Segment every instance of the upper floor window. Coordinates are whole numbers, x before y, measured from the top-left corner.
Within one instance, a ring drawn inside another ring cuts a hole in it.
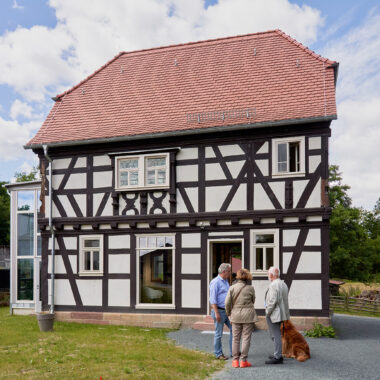
[[[282,176],[292,176],[303,175],[305,172],[305,142],[304,137],[297,137],[293,138],[289,138],[273,139],[272,142],[273,153],[272,162],[272,171],[273,175]]]
[[[163,188],[169,187],[169,154],[165,153],[166,154],[150,154],[134,156],[116,157],[116,180],[117,182],[116,187],[118,190],[127,189]]]
[[[103,275],[103,235],[97,235],[95,236],[80,236],[80,275]]]
[[[252,230],[251,233],[252,248],[251,251],[251,259],[252,271],[254,275],[259,276],[266,276],[268,269],[272,266],[279,266],[278,232],[278,230],[270,230],[263,229],[259,230]]]

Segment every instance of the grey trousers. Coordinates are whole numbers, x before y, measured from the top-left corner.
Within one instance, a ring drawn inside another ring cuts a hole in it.
[[[266,316],[266,320],[268,328],[271,338],[274,343],[274,357],[279,360],[282,356],[282,351],[281,330],[281,323],[283,322],[272,323],[270,317]]]
[[[242,361],[246,361],[248,354],[250,346],[251,336],[253,331],[254,325],[253,323],[232,323],[232,335],[233,333],[232,350],[233,360],[239,360],[240,341],[242,337],[242,346],[240,358]]]

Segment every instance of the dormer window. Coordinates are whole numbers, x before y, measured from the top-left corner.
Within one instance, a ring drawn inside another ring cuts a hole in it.
[[[163,154],[143,154],[135,156],[125,156],[116,158],[116,190],[125,190],[167,188],[169,187],[169,156],[168,152]]]
[[[273,139],[272,142],[273,153],[272,162],[272,174],[275,176],[299,176],[305,174],[305,156],[304,137],[299,137],[295,138],[291,138]]]

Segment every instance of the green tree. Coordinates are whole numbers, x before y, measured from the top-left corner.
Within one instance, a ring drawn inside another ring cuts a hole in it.
[[[360,208],[352,207],[352,201],[347,192],[351,188],[347,185],[342,184],[342,176],[337,165],[332,165],[329,169],[329,184],[330,190],[329,195],[332,212],[330,222],[330,277],[343,278],[362,281],[368,281],[373,280],[380,271],[380,200],[377,201],[373,213]]]
[[[3,186],[7,182],[0,182],[0,245],[9,245],[10,231],[10,198],[6,190]]]
[[[34,166],[29,173],[25,171],[17,172],[15,174],[16,182],[27,182],[37,180],[39,179],[39,170],[38,166]]]

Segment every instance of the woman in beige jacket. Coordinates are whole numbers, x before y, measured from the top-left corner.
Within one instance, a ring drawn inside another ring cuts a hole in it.
[[[247,360],[248,353],[250,346],[251,335],[253,331],[254,325],[258,320],[254,307],[255,297],[255,292],[253,286],[249,285],[248,281],[252,280],[252,275],[247,269],[243,268],[237,272],[236,283],[230,287],[225,302],[226,312],[232,324],[232,332],[233,336],[232,351],[233,356],[232,367],[236,368],[239,367],[239,356],[240,358],[240,368],[251,367],[251,364]],[[241,355],[239,352],[241,336],[242,338],[242,346]]]

